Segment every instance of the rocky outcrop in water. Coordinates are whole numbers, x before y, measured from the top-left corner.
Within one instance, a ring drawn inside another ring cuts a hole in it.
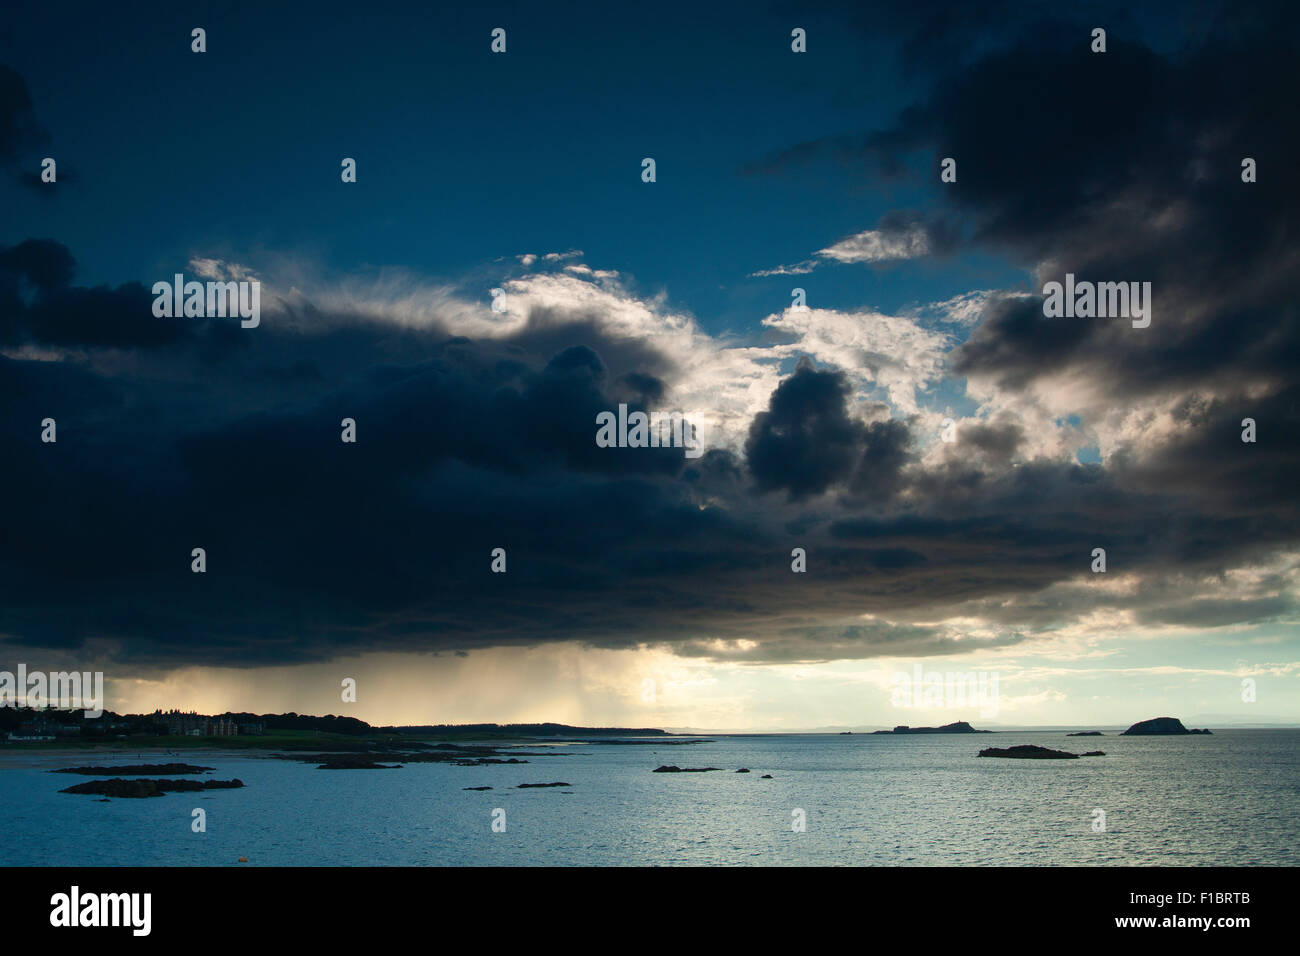
[[[351,755],[325,757],[325,762],[318,765],[317,769],[330,770],[376,769],[401,769],[400,765],[378,763],[373,758]]]
[[[572,784],[565,782],[554,782],[550,783],[519,784],[517,788],[521,789],[532,788],[568,787],[573,785]]]
[[[1086,732],[1079,732],[1067,733],[1066,736],[1071,737],[1103,736],[1103,732],[1091,731]]]
[[[238,779],[226,781],[212,780],[203,781],[162,779],[133,779],[113,778],[106,780],[94,780],[63,789],[61,793],[92,794],[110,797],[135,798],[158,797],[167,792],[190,792],[223,789],[241,788],[245,785]]]
[[[1035,745],[1018,745],[1007,748],[987,748],[979,752],[978,757],[990,757],[1024,759],[1077,759],[1079,755],[1072,753],[1051,749]]]
[[[712,767],[696,768],[683,768],[673,765],[662,765],[651,772],[658,773],[694,773],[714,771],[721,771],[721,768]]]
[[[1170,717],[1159,717],[1136,723],[1123,732],[1122,736],[1145,735],[1170,735],[1211,734],[1209,729],[1187,729],[1179,719]]]

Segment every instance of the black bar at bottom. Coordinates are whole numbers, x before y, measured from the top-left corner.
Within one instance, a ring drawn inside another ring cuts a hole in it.
[[[1184,942],[1196,937],[1219,945],[1286,930],[1294,914],[1283,914],[1297,875],[1294,868],[1009,868],[813,869],[615,868],[567,869],[239,868],[11,868],[0,870],[0,920],[8,944],[31,937],[52,941],[75,934],[78,943],[117,938],[129,946],[151,940],[256,944],[271,940],[338,945],[351,939],[373,946],[377,931],[460,926],[496,945],[508,937],[537,943],[545,936],[577,940],[606,923],[637,940],[715,939],[761,943],[783,922],[800,932],[850,928],[858,935],[893,929],[936,939],[952,932],[1030,939],[1044,932],[1067,939],[1099,936]],[[71,925],[115,920],[118,926]]]

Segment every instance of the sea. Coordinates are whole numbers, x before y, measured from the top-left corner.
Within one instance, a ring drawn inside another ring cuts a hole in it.
[[[620,745],[594,741],[508,745],[531,753],[526,764],[471,766],[415,762],[397,769],[318,770],[315,764],[232,752],[189,750],[177,754],[0,752],[0,866],[120,866],[528,866],[532,865],[665,866],[1173,866],[1300,865],[1300,730],[1242,730],[1178,737],[1073,737],[1042,731],[968,735],[724,735],[685,745],[656,740]],[[205,778],[243,780],[245,788],[109,801],[58,792],[90,777],[50,773],[58,767],[171,761],[215,767]],[[980,748],[1032,744],[1076,752],[1103,750],[1106,756],[1067,760],[979,759]],[[659,765],[721,768],[706,773],[653,773]],[[521,783],[566,783],[563,787],[518,789]]]

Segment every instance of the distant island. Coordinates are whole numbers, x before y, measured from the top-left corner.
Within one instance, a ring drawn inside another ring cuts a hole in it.
[[[1159,717],[1136,723],[1123,732],[1121,736],[1152,735],[1170,735],[1211,734],[1209,729],[1189,729],[1184,726],[1179,719],[1170,717]]]
[[[906,725],[897,726],[892,730],[882,730],[874,731],[875,734],[956,734],[979,733],[992,733],[992,731],[974,729],[968,722],[959,721],[938,727],[910,727]]]

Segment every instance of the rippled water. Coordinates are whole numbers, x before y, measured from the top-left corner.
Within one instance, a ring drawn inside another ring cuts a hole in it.
[[[57,790],[88,778],[47,772],[59,766],[140,762],[137,756],[0,756],[0,863],[7,865],[232,865],[243,855],[254,865],[787,864],[920,865],[1267,865],[1300,863],[1300,731],[1240,730],[1193,737],[1072,738],[1045,732],[966,736],[734,736],[692,746],[579,744],[541,748],[528,765],[457,766],[415,763],[398,770],[324,771],[293,761],[194,752],[171,758],[213,766],[212,778],[241,778],[246,789],[106,802]],[[1031,743],[1078,752],[1102,748],[1108,756],[1068,762],[978,759],[979,748]],[[663,763],[726,768],[722,774],[652,774]],[[207,833],[191,833],[191,810],[206,809]],[[571,782],[570,788],[517,790],[518,783]],[[492,811],[505,809],[506,832],[492,832]],[[792,831],[793,810],[806,811],[806,832]],[[1095,808],[1106,811],[1106,832],[1093,832]],[[460,788],[486,785],[496,789],[477,793]]]

